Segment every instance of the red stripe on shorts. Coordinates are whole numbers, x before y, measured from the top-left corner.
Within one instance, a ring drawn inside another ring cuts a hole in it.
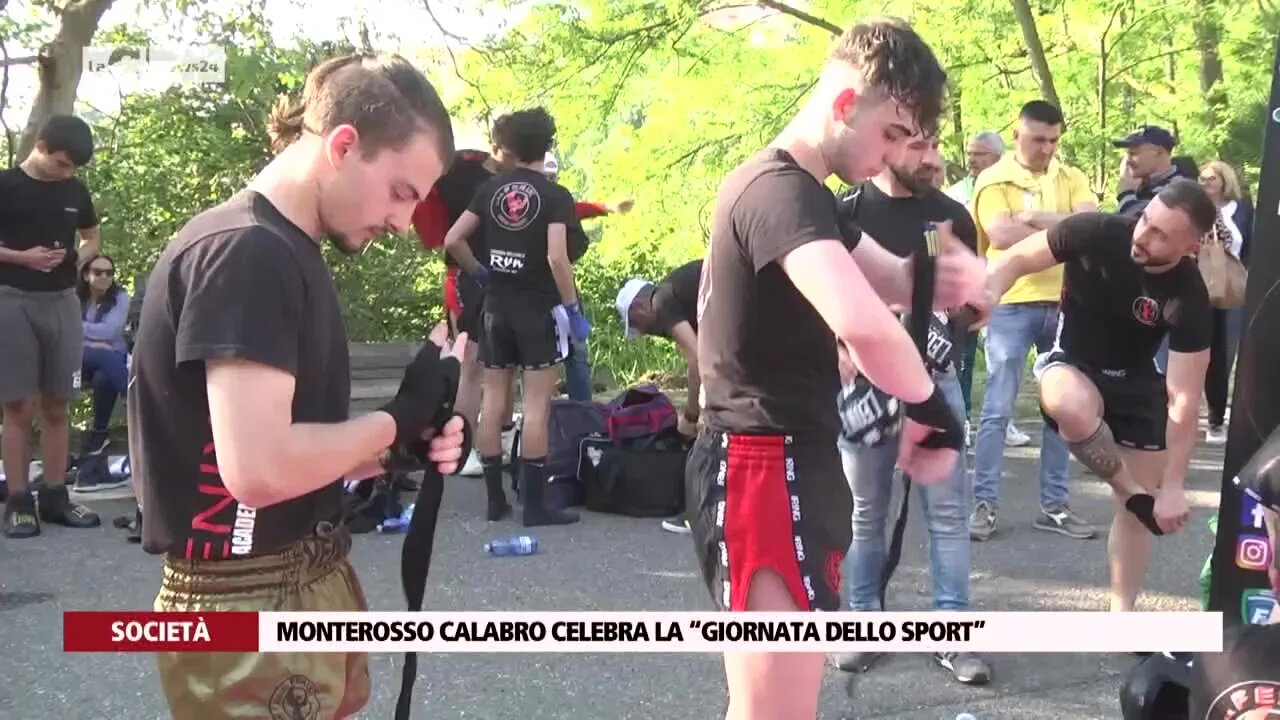
[[[759,569],[768,569],[777,573],[784,581],[799,609],[807,611],[811,609],[796,553],[786,466],[786,444],[783,436],[761,436],[729,435],[725,480],[724,536],[728,561],[730,592],[729,604],[731,612],[747,610],[747,597],[751,580]]]
[[[462,311],[462,305],[457,290],[457,279],[459,271],[458,267],[450,267],[447,271],[443,290],[444,298],[444,303],[447,309],[452,315],[457,316],[461,315]]]

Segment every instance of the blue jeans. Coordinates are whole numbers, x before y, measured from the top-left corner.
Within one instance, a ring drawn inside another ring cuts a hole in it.
[[[963,342],[962,352],[959,363],[959,380],[963,396],[965,413],[963,419],[967,422],[970,416],[973,375],[974,366],[976,362],[976,355],[978,343],[978,333],[976,331],[966,333]]]
[[[1050,350],[1055,342],[1059,317],[1058,306],[1045,303],[997,305],[987,328],[985,347],[988,374],[975,446],[974,501],[987,501],[993,508],[998,505],[999,485],[1002,470],[1005,433],[1013,412],[1029,351],[1034,344],[1041,353]],[[1067,502],[1068,497],[1067,475],[1069,458],[1066,444],[1057,433],[1046,425],[1043,430],[1040,454],[1040,474],[1041,504],[1046,507]]]
[[[895,477],[897,443],[888,443],[879,447],[853,446],[842,439],[839,443],[845,474],[853,495],[852,542],[843,570],[848,588],[849,605],[852,610],[880,610],[879,585],[886,552],[886,528]],[[965,474],[965,457],[962,452],[950,479],[936,485],[916,485],[919,501],[928,525],[930,550],[930,569],[934,594],[934,608],[938,610],[964,610],[969,606],[970,538],[967,523],[970,502]],[[955,372],[935,373],[934,379],[957,418],[963,415],[964,407],[960,384]]]

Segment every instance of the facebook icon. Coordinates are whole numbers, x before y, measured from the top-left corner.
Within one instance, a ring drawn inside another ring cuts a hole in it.
[[[1264,511],[1260,504],[1255,500],[1247,495],[1242,496],[1241,511],[1241,521],[1242,529],[1249,529],[1261,531],[1265,529],[1264,520]]]

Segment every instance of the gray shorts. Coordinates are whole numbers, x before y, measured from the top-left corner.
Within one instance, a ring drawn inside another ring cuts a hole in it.
[[[11,402],[39,395],[69,399],[78,388],[83,355],[83,328],[79,301],[74,290],[47,292],[31,292],[0,285],[0,373],[0,402]]]

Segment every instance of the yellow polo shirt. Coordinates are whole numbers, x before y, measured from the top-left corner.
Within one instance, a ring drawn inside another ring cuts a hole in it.
[[[981,173],[977,179],[970,206],[978,231],[978,251],[990,261],[998,257],[1004,251],[990,246],[986,230],[1001,216],[1027,210],[1055,212],[1070,212],[1080,203],[1097,203],[1085,175],[1077,169],[1052,160],[1046,172],[1035,173],[1018,164],[1011,151],[994,165]],[[1041,302],[1056,302],[1060,301],[1063,273],[1061,264],[1051,269],[1019,278],[1001,299],[1002,304]]]

